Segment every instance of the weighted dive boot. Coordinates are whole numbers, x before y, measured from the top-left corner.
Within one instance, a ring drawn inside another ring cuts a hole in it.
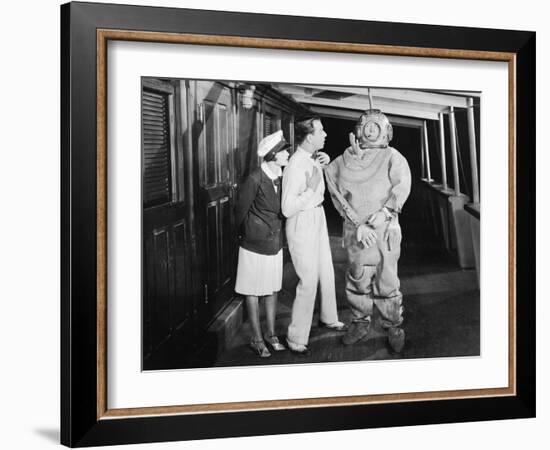
[[[351,323],[348,331],[343,337],[341,342],[345,345],[351,345],[356,343],[368,336],[370,330],[371,320],[370,316],[367,317],[362,319],[354,319]]]
[[[405,341],[405,333],[403,329],[399,327],[389,327],[388,330],[388,341],[392,350],[396,353],[401,353],[404,347]]]

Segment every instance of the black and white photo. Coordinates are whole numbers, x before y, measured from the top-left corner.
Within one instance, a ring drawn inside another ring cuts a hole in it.
[[[256,81],[187,79],[164,77],[141,77],[142,179],[142,367],[144,371],[193,368],[480,356],[480,293],[479,289],[480,215],[480,115],[483,92],[472,91],[328,85]]]

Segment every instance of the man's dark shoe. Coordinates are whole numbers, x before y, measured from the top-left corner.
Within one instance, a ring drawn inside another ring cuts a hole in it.
[[[398,327],[392,327],[388,329],[388,341],[393,351],[400,354],[404,347],[405,341],[405,333],[403,329]]]
[[[344,345],[351,345],[356,343],[365,338],[369,334],[371,321],[369,317],[368,319],[364,319],[352,321],[348,331],[341,340]]]
[[[295,350],[289,347],[290,352],[296,356],[307,357],[311,356],[311,351],[307,346],[305,349],[301,350]]]

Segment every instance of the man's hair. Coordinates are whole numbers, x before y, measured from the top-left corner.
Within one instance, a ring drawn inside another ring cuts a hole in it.
[[[302,144],[307,136],[309,134],[313,133],[315,129],[314,128],[313,122],[317,120],[319,121],[321,120],[319,116],[309,115],[311,116],[304,116],[297,119],[295,123],[295,140],[298,145]]]

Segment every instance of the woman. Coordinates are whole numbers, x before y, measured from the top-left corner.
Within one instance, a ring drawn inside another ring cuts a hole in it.
[[[240,230],[239,237],[240,243],[235,291],[245,296],[248,315],[252,329],[251,349],[262,359],[272,356],[265,342],[275,351],[286,350],[275,335],[275,322],[277,299],[277,293],[282,287],[282,250],[283,238],[282,234],[281,189],[280,180],[282,169],[288,162],[289,154],[287,150],[289,146],[280,130],[264,138],[259,144],[257,152],[263,161],[260,167],[251,173],[239,189],[235,214],[236,223]],[[259,316],[259,297],[265,300],[267,331],[262,335]]]

